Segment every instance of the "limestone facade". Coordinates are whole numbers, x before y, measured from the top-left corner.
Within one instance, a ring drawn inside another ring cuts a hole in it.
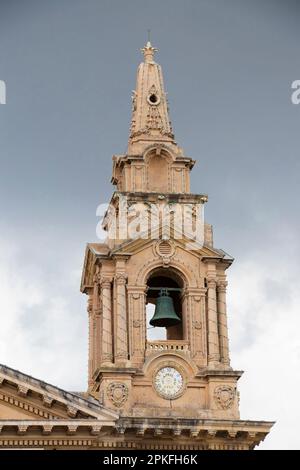
[[[75,448],[252,449],[267,435],[273,423],[240,420],[237,384],[242,372],[231,367],[228,337],[226,299],[226,271],[234,261],[232,257],[214,246],[212,227],[204,221],[198,227],[197,216],[202,213],[208,196],[190,193],[190,173],[195,163],[176,143],[171,124],[161,68],[154,60],[155,48],[148,42],[142,50],[145,59],[138,68],[136,88],[132,96],[132,117],[127,154],[113,156],[112,184],[116,187],[102,225],[107,234],[106,242],[87,244],[80,290],[87,295],[87,314],[89,329],[88,391],[80,396],[63,391],[5,367],[0,368],[0,446],[11,447]],[[158,288],[168,288],[180,323],[164,329],[165,339],[150,338],[149,305],[158,305]],[[202,230],[202,236],[195,243],[194,226]],[[168,396],[168,380],[178,388]],[[186,216],[190,223],[182,229]]]

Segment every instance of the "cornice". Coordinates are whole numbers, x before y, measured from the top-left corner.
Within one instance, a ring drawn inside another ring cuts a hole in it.
[[[152,418],[147,417],[122,417],[117,422],[105,423],[95,420],[0,420],[0,447],[35,447],[39,448],[46,447],[85,447],[112,448],[116,449],[127,448],[145,449],[150,448],[165,449],[201,449],[218,448],[252,449],[264,439],[275,422],[213,419]]]
[[[21,404],[26,402],[26,396],[29,392],[35,395],[41,401],[41,405],[51,408],[54,402],[58,403],[64,407],[66,413],[75,419],[78,412],[90,418],[114,419],[115,421],[118,417],[118,414],[105,408],[98,402],[94,399],[87,399],[70,392],[64,390],[20,372],[0,364],[0,390],[3,396],[10,395],[9,403],[15,404],[15,407],[17,402]],[[25,399],[21,400],[12,397],[9,391],[5,389],[5,382],[14,386],[17,395]],[[38,409],[35,414],[46,417],[47,413],[40,408],[35,404],[28,402],[28,406]],[[53,412],[53,418],[57,416]],[[42,414],[38,413],[39,409]],[[49,418],[51,413],[49,411]]]

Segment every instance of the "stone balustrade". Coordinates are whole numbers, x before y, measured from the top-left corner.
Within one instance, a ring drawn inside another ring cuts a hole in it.
[[[155,352],[172,351],[188,353],[189,351],[189,342],[184,340],[158,340],[156,341],[147,341],[147,348],[146,353],[149,354]]]

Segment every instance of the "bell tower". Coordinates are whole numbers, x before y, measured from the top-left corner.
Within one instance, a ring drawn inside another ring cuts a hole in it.
[[[127,153],[113,156],[112,184],[116,186],[102,224],[108,238],[102,243],[91,243],[87,246],[80,290],[88,296],[89,342],[88,393],[105,406],[119,413],[119,422],[114,439],[116,447],[156,448],[199,449],[252,449],[267,435],[273,423],[240,420],[237,383],[243,372],[231,368],[228,341],[226,298],[226,271],[233,262],[233,258],[220,249],[214,248],[212,227],[203,220],[203,208],[207,200],[207,195],[190,193],[190,173],[196,161],[185,155],[174,139],[161,67],[155,61],[155,48],[148,42],[142,50],[144,60],[138,67],[135,91],[132,95],[132,117]]]

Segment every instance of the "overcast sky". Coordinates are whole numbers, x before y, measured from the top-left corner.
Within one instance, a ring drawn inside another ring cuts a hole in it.
[[[140,50],[147,38],[147,29],[151,27],[153,44],[158,47],[157,61],[162,65],[176,140],[197,163],[192,173],[192,192],[209,194],[205,217],[214,227],[215,245],[232,255],[236,260],[229,273],[229,319],[232,366],[246,371],[239,385],[241,393],[241,415],[243,419],[276,420],[277,424],[261,448],[300,448],[300,439],[297,429],[300,416],[299,401],[300,377],[300,259],[298,246],[299,232],[299,138],[300,106],[291,103],[291,83],[300,78],[299,39],[300,2],[290,0],[162,0],[0,0],[0,79],[6,82],[8,104],[0,106],[0,362],[70,390],[85,390],[87,385],[87,327],[86,298],[79,291],[85,244],[96,240],[96,208],[99,203],[107,202],[113,189],[110,183],[112,154],[126,151],[131,111],[131,91],[135,85],[136,69],[141,59]]]

